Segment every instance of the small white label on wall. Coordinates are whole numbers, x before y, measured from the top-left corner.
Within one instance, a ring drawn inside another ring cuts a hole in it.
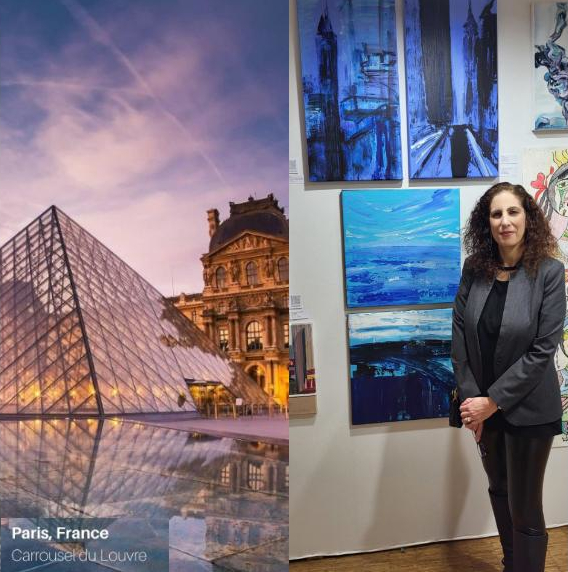
[[[304,181],[303,173],[300,172],[300,162],[298,158],[289,158],[289,183],[302,184]]]
[[[499,158],[499,172],[500,170],[499,178],[503,181],[511,182],[513,184],[520,184],[519,161],[518,155],[514,154],[501,154]]]
[[[299,295],[290,295],[289,308],[294,310],[298,309],[302,309],[302,303],[301,296]]]
[[[303,307],[303,303],[300,295],[289,295],[289,321],[305,320],[309,318],[308,317]]]

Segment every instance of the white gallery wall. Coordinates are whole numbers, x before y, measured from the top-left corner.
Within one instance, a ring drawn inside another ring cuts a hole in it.
[[[364,183],[290,185],[290,295],[301,295],[306,315],[313,321],[318,413],[305,419],[290,419],[290,558],[367,551],[441,540],[496,534],[487,494],[487,483],[471,432],[449,428],[446,419],[351,426],[348,366],[348,347],[344,303],[339,191],[343,188],[391,188],[399,186],[370,182]],[[521,182],[523,148],[566,145],[568,135],[534,135],[531,130],[531,88],[532,76],[531,9],[529,0],[498,0],[499,155],[511,155],[519,160],[518,176],[501,179]],[[545,483],[545,514],[549,527],[568,523],[568,447],[552,448]],[[290,158],[302,162],[305,156],[301,132],[301,83],[297,33],[296,0],[290,2]],[[476,200],[493,182],[446,181],[427,184],[412,183],[413,187],[460,187],[462,227]],[[399,69],[404,177],[401,187],[409,187],[406,159],[406,133],[402,2],[397,0]]]

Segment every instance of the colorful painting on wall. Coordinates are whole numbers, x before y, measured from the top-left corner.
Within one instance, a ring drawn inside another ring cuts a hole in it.
[[[290,395],[306,395],[316,393],[316,388],[312,328],[312,324],[291,324],[290,361],[289,374],[290,390]]]
[[[446,178],[496,177],[498,172],[497,35],[497,0],[405,0],[405,35],[408,130],[409,134],[409,174],[411,179]]]
[[[533,35],[535,76],[534,85],[535,112],[534,125],[534,130],[564,130],[568,129],[568,3],[564,2],[533,4]]]
[[[306,138],[310,181],[398,180],[402,177],[395,7],[395,0],[325,0],[298,0],[298,13]]]
[[[391,312],[351,314],[348,318],[350,361],[352,420],[353,425],[370,423],[389,422],[428,418],[447,417],[449,412],[449,393],[455,386],[450,356],[451,336],[451,308],[430,310],[415,310]]]
[[[568,269],[568,146],[564,148],[526,149],[523,156],[523,182],[526,189],[532,193],[548,219],[553,233],[558,243],[558,257]],[[563,407],[563,437],[564,444],[568,445],[568,315],[565,322],[563,340],[557,351],[555,361],[561,392]]]
[[[455,297],[460,277],[460,213],[458,189],[405,189],[403,190],[343,191],[341,195],[344,248],[346,303],[349,308],[395,305],[437,303],[451,303]]]

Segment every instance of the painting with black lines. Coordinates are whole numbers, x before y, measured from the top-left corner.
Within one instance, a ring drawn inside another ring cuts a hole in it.
[[[555,256],[568,268],[568,144],[564,147],[552,148],[538,148],[526,149],[523,155],[523,182],[526,189],[531,192],[547,218],[553,235],[556,239],[558,248]],[[563,411],[562,420],[562,444],[568,446],[568,313],[565,319],[563,336],[555,354],[555,364],[560,388]]]
[[[405,0],[405,41],[409,162],[410,179],[496,177],[498,172],[497,36],[497,0]]]
[[[298,13],[306,140],[310,181],[397,180],[402,178],[395,6],[395,0],[298,0]]]

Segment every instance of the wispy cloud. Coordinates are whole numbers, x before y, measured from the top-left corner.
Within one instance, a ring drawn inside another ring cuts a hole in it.
[[[118,48],[111,38],[89,13],[76,0],[60,0],[63,5],[68,9],[73,16],[85,29],[94,41],[98,42],[107,47],[117,59],[128,71],[132,75],[136,82],[153,101],[156,106],[173,125],[188,139],[189,144],[191,140],[191,134],[184,124],[163,104],[152,88],[138,71],[136,67],[131,60],[123,51]],[[202,152],[197,149],[197,151],[209,165],[217,176],[223,185],[228,186],[227,182],[214,161],[208,154]]]
[[[247,14],[234,3],[235,14],[206,13],[200,1],[159,3],[132,2],[131,9],[118,11],[110,0],[89,3],[89,12],[78,0],[60,0],[65,9],[51,24],[42,12],[46,5],[39,0],[24,3],[7,0],[11,13],[0,24],[0,61],[2,68],[0,122],[0,243],[5,241],[50,204],[58,205],[161,289],[171,294],[173,277],[175,291],[198,291],[202,284],[199,256],[209,247],[205,210],[215,206],[226,217],[229,201],[245,200],[249,194],[263,195],[272,190],[287,206],[287,96],[276,91],[278,83],[269,79],[281,73],[287,80],[287,57],[276,59],[273,67],[250,66],[250,43],[261,42],[259,49],[287,51],[287,26],[277,36],[255,39],[253,30],[247,30]],[[188,21],[195,28],[188,34]]]

